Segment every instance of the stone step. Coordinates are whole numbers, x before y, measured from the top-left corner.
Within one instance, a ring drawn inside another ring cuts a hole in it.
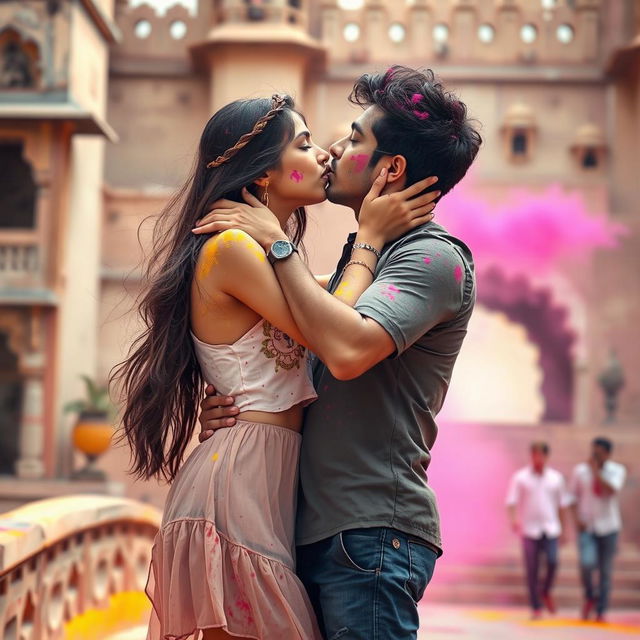
[[[427,598],[435,602],[451,602],[474,605],[527,605],[527,597],[521,551],[516,545],[480,563],[455,564],[447,562],[446,555],[437,566],[434,579],[427,592]],[[640,609],[640,554],[635,546],[626,544],[621,546],[614,565],[612,596],[612,607]],[[576,548],[571,545],[561,549],[560,564],[554,590],[558,606],[581,607],[582,593]]]
[[[476,584],[493,585],[500,585],[521,584],[524,579],[524,566],[514,566],[497,568],[458,566],[436,567],[436,577],[438,582],[447,584],[453,582],[468,582]],[[640,570],[626,568],[621,566],[614,568],[613,581],[614,588],[637,588],[640,592]],[[577,567],[564,567],[560,566],[554,583],[559,586],[563,585],[569,586],[580,583],[580,576]]]
[[[428,588],[426,597],[428,601],[495,606],[500,605],[526,605],[528,600],[525,584],[515,585],[491,585],[468,583],[439,583],[435,580]],[[611,596],[611,607],[640,610],[640,590],[636,588],[613,588]],[[582,590],[579,584],[569,586],[563,585],[557,585],[553,592],[558,606],[580,608],[582,601]]]

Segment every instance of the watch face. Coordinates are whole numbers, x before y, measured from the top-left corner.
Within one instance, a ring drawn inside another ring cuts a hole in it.
[[[274,242],[271,248],[271,252],[276,259],[281,259],[286,257],[290,255],[293,251],[293,246],[289,241],[279,240]]]

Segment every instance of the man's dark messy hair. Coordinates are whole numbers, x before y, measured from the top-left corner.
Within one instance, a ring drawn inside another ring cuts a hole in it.
[[[403,155],[407,161],[407,186],[431,175],[438,176],[439,180],[432,188],[446,194],[463,178],[477,154],[482,141],[481,137],[468,119],[466,106],[454,95],[444,89],[431,70],[419,71],[396,64],[382,74],[364,74],[357,80],[349,97],[350,102],[365,107],[376,105],[385,115],[374,123],[372,130],[377,142],[377,148],[370,160],[370,166],[374,166],[383,155]]]

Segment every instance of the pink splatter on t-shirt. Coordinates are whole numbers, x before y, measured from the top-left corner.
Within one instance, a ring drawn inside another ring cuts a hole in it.
[[[423,259],[423,262],[428,265],[429,264],[430,264],[432,260],[431,259],[429,256],[425,256]]]
[[[391,300],[395,300],[395,296],[399,291],[399,289],[393,285],[387,285],[381,292],[381,294],[387,297]]]
[[[293,170],[290,175],[290,179],[296,182],[296,183],[300,183],[303,179],[303,173],[302,173],[297,170]]]
[[[354,162],[356,172],[360,172],[364,170],[369,160],[369,156],[365,154],[357,154],[350,156],[350,160]]]
[[[462,277],[463,273],[461,265],[457,265],[454,269],[454,276],[457,283],[459,283],[462,281]]]

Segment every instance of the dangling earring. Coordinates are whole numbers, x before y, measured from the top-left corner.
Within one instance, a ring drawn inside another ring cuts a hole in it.
[[[268,209],[269,205],[269,196],[268,191],[269,181],[266,181],[264,188],[264,191],[261,197],[261,201]]]

